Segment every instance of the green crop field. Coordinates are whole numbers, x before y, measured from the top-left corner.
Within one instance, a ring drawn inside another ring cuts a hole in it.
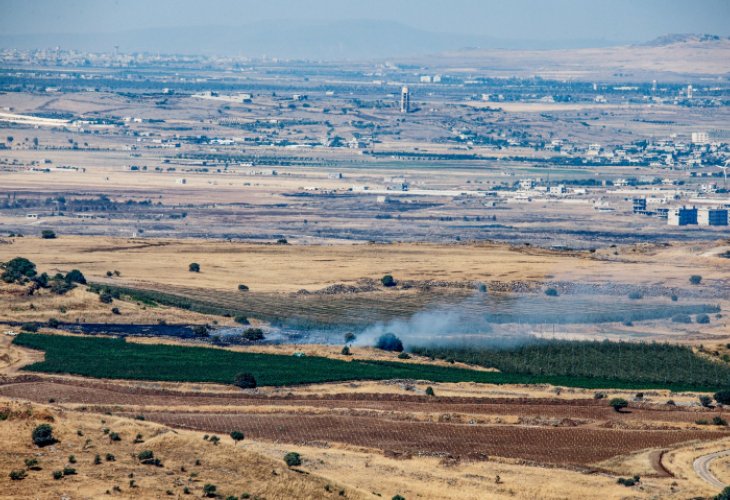
[[[715,384],[675,380],[668,382],[639,382],[635,379],[557,374],[490,372],[423,364],[334,359],[319,357],[302,357],[238,352],[212,348],[128,343],[122,339],[34,334],[22,333],[13,340],[16,345],[44,351],[46,360],[26,366],[24,370],[53,373],[65,373],[92,377],[167,381],[232,383],[236,374],[250,371],[261,386],[277,386],[355,380],[411,379],[439,382],[471,382],[501,384],[530,384],[545,383],[563,386],[594,388],[659,389],[713,391],[720,387]]]
[[[670,344],[648,343],[541,340],[506,349],[468,346],[447,348],[437,347],[413,348],[413,352],[420,355],[463,362],[473,365],[496,368],[502,372],[532,376],[546,375],[572,378],[578,380],[588,377],[643,385],[648,384],[730,387],[730,365],[718,359],[711,359],[697,355],[690,347]]]

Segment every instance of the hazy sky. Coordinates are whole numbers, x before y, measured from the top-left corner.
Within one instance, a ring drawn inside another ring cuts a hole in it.
[[[242,26],[264,20],[336,21],[342,19],[367,19],[398,21],[414,27],[432,31],[481,35],[510,39],[552,40],[561,39],[602,39],[614,41],[644,41],[666,33],[708,33],[729,36],[730,32],[730,0],[62,0],[0,0],[0,34],[8,35],[46,33],[96,33],[142,28],[215,25]]]

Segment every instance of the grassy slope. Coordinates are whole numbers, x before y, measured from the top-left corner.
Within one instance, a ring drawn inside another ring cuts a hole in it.
[[[25,367],[26,370],[52,373],[66,373],[92,377],[170,381],[231,383],[238,372],[249,372],[254,374],[260,386],[276,386],[354,380],[417,379],[438,382],[471,382],[501,384],[509,383],[524,384],[546,383],[565,386],[592,388],[633,388],[637,389],[662,388],[677,390],[713,391],[718,388],[698,385],[678,384],[637,383],[632,381],[579,377],[489,372],[420,364],[353,360],[349,361],[317,357],[298,357],[267,354],[237,352],[211,348],[127,343],[118,339],[32,334],[22,334],[13,339],[16,345],[45,351],[45,360]]]

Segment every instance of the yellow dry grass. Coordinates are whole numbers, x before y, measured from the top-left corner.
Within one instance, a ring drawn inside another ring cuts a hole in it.
[[[538,249],[513,248],[506,245],[482,243],[451,245],[428,244],[286,245],[253,244],[210,240],[165,240],[62,236],[55,240],[40,240],[33,238],[17,238],[7,245],[0,245],[0,262],[21,255],[37,263],[41,271],[54,272],[79,268],[90,280],[105,281],[107,271],[118,270],[122,276],[109,281],[124,285],[144,282],[233,292],[241,282],[257,292],[290,292],[305,288],[312,290],[336,283],[352,283],[362,278],[379,278],[389,273],[398,279],[464,281],[474,280],[497,281],[560,279],[592,283],[613,281],[646,284],[661,282],[667,286],[686,286],[690,274],[702,274],[706,280],[730,279],[730,265],[710,251],[717,245],[707,244],[663,248],[626,247],[619,257],[608,254],[564,253]],[[201,265],[201,273],[190,273],[187,265],[193,261]]]
[[[280,456],[267,458],[245,446],[235,445],[229,437],[223,435],[218,446],[202,439],[203,434],[169,429],[160,425],[121,418],[89,414],[3,400],[0,408],[11,416],[0,425],[0,486],[3,498],[15,499],[36,498],[184,498],[183,489],[188,487],[193,497],[201,498],[204,484],[215,484],[219,494],[240,496],[244,493],[269,499],[305,499],[338,498],[341,490],[349,498],[365,498],[362,494],[336,481],[313,474],[302,474],[289,470]],[[36,447],[31,440],[32,428],[41,423],[50,423],[60,443],[43,448]],[[41,471],[28,470],[25,480],[10,481],[9,470],[26,469],[24,459],[37,458]],[[143,450],[150,450],[163,461],[164,467],[141,464],[134,456]],[[52,472],[73,466],[78,473],[58,480],[52,479]],[[112,442],[104,432],[105,428],[121,435],[121,441]],[[114,454],[116,461],[106,461],[106,453]],[[142,443],[133,443],[138,433],[142,435]],[[100,455],[101,464],[94,464],[95,455]],[[69,463],[69,455],[74,455],[76,463]],[[122,491],[114,492],[115,485]]]

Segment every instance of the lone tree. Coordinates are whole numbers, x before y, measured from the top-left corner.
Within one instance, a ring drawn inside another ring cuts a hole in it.
[[[621,412],[621,410],[627,407],[628,407],[628,403],[625,399],[621,398],[614,398],[610,400],[609,405],[617,412]]]
[[[32,432],[32,439],[35,445],[42,447],[54,444],[58,441],[53,437],[53,429],[51,425],[47,424],[41,424],[36,427]]]
[[[392,275],[389,274],[382,277],[381,280],[382,285],[386,287],[393,287],[397,284],[395,280]]]
[[[253,374],[249,373],[240,373],[235,376],[234,383],[237,386],[244,389],[257,388],[257,382]]]
[[[702,276],[698,275],[693,275],[689,277],[689,282],[694,285],[699,285],[702,281]]]
[[[189,266],[189,271],[192,272],[196,272],[196,273],[200,272],[200,265],[197,263],[190,263]]]
[[[284,460],[288,467],[298,466],[302,463],[300,454],[296,452],[289,452],[284,456]]]
[[[230,433],[230,437],[236,442],[238,442],[244,440],[244,433],[240,431],[235,431],[235,430]]]
[[[394,352],[401,352],[404,350],[403,345],[401,341],[398,337],[391,333],[386,333],[378,338],[376,342],[375,347],[382,350]]]

